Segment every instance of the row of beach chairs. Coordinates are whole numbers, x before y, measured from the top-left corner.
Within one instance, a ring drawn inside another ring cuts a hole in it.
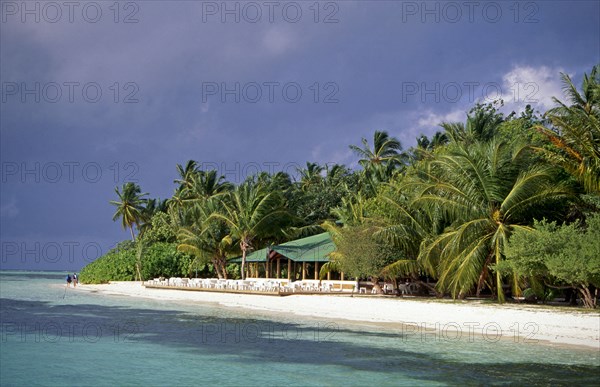
[[[156,278],[145,282],[146,285],[155,286],[162,286],[185,287],[235,291],[285,292],[293,293],[344,292],[358,292],[355,281],[306,280],[291,282],[286,279],[272,279],[248,278],[244,280],[206,279],[195,278],[193,279],[174,277],[176,278]]]

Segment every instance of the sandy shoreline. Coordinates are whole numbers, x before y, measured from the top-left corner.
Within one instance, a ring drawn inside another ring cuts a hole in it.
[[[427,329],[432,329],[434,334],[441,340],[454,340],[459,336],[465,338],[475,335],[483,335],[486,340],[491,342],[508,338],[523,343],[533,343],[541,341],[600,349],[600,313],[575,310],[550,309],[541,307],[516,305],[490,305],[473,302],[459,302],[415,299],[337,296],[319,295],[294,295],[283,297],[173,290],[167,289],[151,289],[143,287],[140,282],[114,282],[106,285],[80,285],[76,290],[83,291],[95,291],[102,294],[122,295],[160,300],[190,301],[206,303],[216,303],[224,306],[300,315],[318,318],[338,319],[374,323],[384,323],[407,324],[404,328],[406,334],[422,334]]]

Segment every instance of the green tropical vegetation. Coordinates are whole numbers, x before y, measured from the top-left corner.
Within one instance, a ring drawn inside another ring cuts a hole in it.
[[[352,279],[395,282],[408,280],[419,287],[420,293],[452,298],[487,297],[500,301],[535,297],[544,300],[569,292],[577,292],[585,307],[596,307],[600,280],[600,66],[594,67],[578,88],[569,76],[563,74],[564,96],[553,96],[557,106],[542,114],[527,106],[523,112],[501,113],[502,101],[474,105],[463,122],[442,122],[434,136],[420,135],[412,148],[405,150],[399,140],[383,130],[374,131],[373,137],[348,146],[357,158],[357,168],[308,162],[293,176],[286,173],[259,173],[238,184],[228,182],[214,170],[202,170],[193,159],[176,167],[174,194],[165,200],[148,198],[137,184],[127,183],[116,191],[114,220],[130,231],[132,241],[122,244],[86,267],[80,275],[83,282],[198,275],[225,278],[244,278],[251,274],[245,259],[250,252],[285,241],[328,231],[337,248],[320,268],[321,277],[333,272],[343,272]],[[232,258],[242,256],[241,265],[228,262]]]
[[[559,225],[555,222],[535,221],[535,233],[518,230],[511,240],[511,244],[506,253],[507,259],[500,267],[500,271],[510,273],[514,272],[520,275],[537,279],[531,283],[534,293],[543,294],[549,289],[573,288],[579,292],[586,307],[593,308],[597,306],[597,298],[594,294],[592,289],[600,287],[600,214],[596,213],[588,218],[585,226],[579,222]]]

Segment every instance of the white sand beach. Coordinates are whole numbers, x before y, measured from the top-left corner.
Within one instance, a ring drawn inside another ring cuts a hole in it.
[[[347,295],[293,295],[282,297],[272,296],[145,288],[140,282],[114,282],[104,285],[79,285],[77,291],[95,291],[102,294],[122,295],[155,299],[209,303],[216,303],[224,306],[300,315],[326,319],[330,321],[338,319],[383,324],[398,324],[406,335],[428,335],[438,340],[456,340],[460,337],[464,339],[482,334],[485,340],[492,342],[502,339],[510,339],[520,343],[531,343],[546,341],[555,344],[580,346],[600,349],[600,313],[585,310],[514,304],[492,305],[474,301],[430,300],[426,299],[373,297],[351,297]]]

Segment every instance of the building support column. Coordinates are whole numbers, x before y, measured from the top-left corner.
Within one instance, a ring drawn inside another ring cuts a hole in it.
[[[280,277],[281,270],[280,263],[281,259],[279,258],[277,259],[277,263],[276,267],[277,269],[276,278],[279,279]]]
[[[305,280],[306,278],[306,262],[302,262],[302,280]]]
[[[319,262],[315,261],[314,268],[314,279],[317,280],[319,279]]]
[[[288,263],[287,276],[288,281],[292,280],[291,279],[291,261],[292,260],[288,259]]]

